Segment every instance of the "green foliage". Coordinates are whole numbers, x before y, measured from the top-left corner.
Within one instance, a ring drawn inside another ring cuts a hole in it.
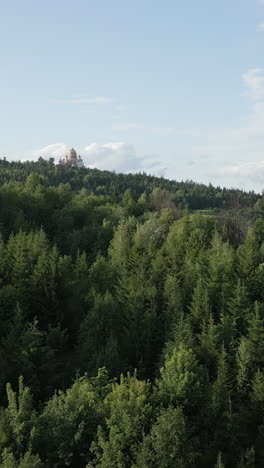
[[[242,336],[240,343],[237,350],[237,364],[238,368],[237,377],[238,389],[243,392],[245,392],[249,390],[251,380],[250,378],[252,361],[252,357],[250,343],[248,339]]]
[[[2,456],[2,462],[0,465],[1,468],[42,468],[43,466],[38,455],[34,455],[29,451],[27,451],[24,455],[18,459],[20,460],[16,460],[13,454],[13,453],[8,450],[4,449]]]
[[[264,403],[264,373],[262,372],[258,369],[256,373],[253,381],[252,390],[252,400],[259,403]]]
[[[53,161],[40,158],[38,162],[0,162],[0,388],[0,463],[4,468],[95,467],[119,468],[256,467],[264,465],[263,437],[264,431],[264,239],[263,198],[255,194],[186,182],[177,182],[142,174],[119,174],[83,168],[56,166]]]
[[[255,457],[255,451],[253,447],[250,447],[252,448],[246,450],[245,455],[242,456],[241,463],[239,464],[239,468],[255,468],[256,464],[254,463],[256,462]]]
[[[33,399],[29,388],[24,386],[23,378],[21,376],[19,380],[18,394],[14,392],[10,384],[7,384],[7,395],[8,405],[5,413],[5,417],[1,417],[1,429],[6,435],[6,441],[2,442],[9,442],[9,446],[13,448],[15,454],[19,455],[25,453],[29,445],[31,436],[36,419],[36,414],[33,408]]]
[[[225,466],[222,461],[222,456],[221,451],[218,455],[217,459],[217,463],[215,464],[215,468],[225,468]]]
[[[196,454],[193,450],[193,441],[187,438],[189,437],[187,425],[181,408],[170,407],[161,410],[155,422],[152,426],[150,433],[145,437],[139,449],[139,453],[137,457],[137,463],[132,467],[146,467],[151,466],[159,468],[181,467],[186,468],[192,466]]]
[[[108,377],[107,373],[104,369],[100,369],[96,378],[91,378],[84,377],[77,379],[71,387],[65,392],[61,391],[54,395],[52,399],[48,401],[37,421],[32,436],[32,445],[37,452],[41,455],[42,459],[49,459],[53,464],[58,460],[65,465],[76,466],[82,466],[84,462],[86,454],[91,444],[98,425],[101,421],[104,413],[103,404],[103,400],[105,396],[109,391]]]
[[[102,295],[95,292],[93,305],[83,320],[80,326],[80,334],[78,346],[78,352],[80,356],[79,361],[83,370],[91,372],[101,366],[107,366],[111,372],[118,371],[120,364],[119,349],[118,342],[120,335],[120,316],[118,307],[112,295],[108,291]]]
[[[230,410],[230,403],[229,380],[229,374],[226,351],[223,346],[219,359],[217,373],[217,377],[212,387],[212,404],[213,410],[218,417],[230,416],[229,412]]]
[[[138,380],[135,373],[134,375],[125,377],[121,374],[120,384],[116,383],[113,384],[112,392],[105,398],[106,424],[106,429],[98,428],[97,439],[93,447],[93,451],[96,456],[96,460],[93,465],[97,467],[114,468],[117,466],[121,468],[131,467],[137,456],[138,444],[142,440],[150,425],[152,409],[149,400],[150,387],[149,383]]]
[[[195,404],[200,397],[201,389],[201,384],[199,376],[200,372],[198,362],[191,348],[187,348],[184,344],[180,344],[178,348],[174,348],[171,355],[165,356],[165,360],[164,367],[160,369],[161,377],[158,383],[158,386],[162,400],[171,404],[180,405],[178,404],[185,405]]]
[[[208,291],[206,286],[203,282],[201,278],[199,278],[195,287],[194,290],[190,307],[190,310],[194,327],[199,330],[202,327],[203,323],[208,321],[210,316],[210,311],[209,298]]]

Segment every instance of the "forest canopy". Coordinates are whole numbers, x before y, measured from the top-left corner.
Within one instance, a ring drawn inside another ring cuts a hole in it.
[[[0,404],[0,468],[83,467],[89,468],[260,467],[264,466],[264,198],[256,193],[197,184],[192,181],[178,182],[144,174],[121,174],[93,169],[56,166],[53,160],[40,159],[36,162],[16,162],[0,161]]]

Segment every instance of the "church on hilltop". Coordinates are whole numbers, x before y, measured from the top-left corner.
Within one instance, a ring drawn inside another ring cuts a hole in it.
[[[77,156],[77,152],[76,152],[73,147],[66,155],[64,159],[60,159],[59,161],[59,165],[69,166],[74,167],[84,167],[84,164],[82,159],[80,155]]]

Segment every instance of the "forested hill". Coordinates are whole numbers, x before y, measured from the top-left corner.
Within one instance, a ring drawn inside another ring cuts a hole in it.
[[[28,176],[34,173],[43,176],[39,182],[45,186],[56,187],[62,184],[69,183],[73,191],[84,189],[97,195],[103,195],[116,196],[118,201],[127,189],[131,190],[132,195],[135,200],[145,192],[148,196],[155,189],[160,188],[168,191],[171,195],[171,199],[179,209],[187,208],[192,210],[214,208],[228,208],[238,194],[241,206],[252,207],[259,197],[253,192],[244,192],[239,190],[208,186],[191,181],[181,182],[172,181],[161,177],[150,176],[145,173],[129,174],[117,174],[113,172],[84,168],[78,169],[73,167],[59,166],[54,164],[54,159],[47,161],[40,157],[37,162],[10,162],[0,159],[0,181],[1,185],[11,181],[22,182],[26,182]]]
[[[57,167],[54,162],[41,159],[37,162],[0,162],[0,468],[96,467],[101,468],[224,468],[264,467],[264,199],[254,193],[216,188],[190,182],[176,182],[143,174],[126,175],[92,169]]]

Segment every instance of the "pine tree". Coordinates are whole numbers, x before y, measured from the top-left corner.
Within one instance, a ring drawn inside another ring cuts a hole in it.
[[[92,308],[87,313],[80,326],[79,339],[77,352],[79,356],[79,361],[81,364],[81,369],[92,373],[96,372],[97,368],[109,364],[109,371],[112,372],[114,368],[118,367],[120,362],[119,351],[119,345],[121,333],[121,327],[119,309],[112,295],[108,291],[104,294],[94,294],[94,302]]]
[[[124,468],[134,465],[138,452],[138,446],[148,431],[150,426],[152,414],[152,408],[150,404],[150,383],[138,380],[135,373],[132,377],[129,373],[127,377],[121,376],[120,383],[113,383],[112,392],[106,397],[105,402],[106,411],[107,415],[106,420],[106,430],[99,426],[97,434],[97,440],[93,447],[93,451],[96,457],[95,464],[88,465],[103,468],[116,468],[116,466]]]
[[[198,362],[192,349],[186,347],[184,344],[180,343],[178,347],[173,349],[171,353],[165,356],[165,361],[164,365],[160,370],[161,378],[157,383],[160,394],[161,401],[168,404],[179,405],[193,405],[197,403],[201,397],[202,388],[199,376],[200,371]]]
[[[229,313],[233,319],[237,330],[237,334],[241,335],[246,333],[248,322],[250,315],[250,303],[247,291],[244,284],[238,278],[237,284],[232,294],[232,296],[229,300],[227,304],[227,308]]]
[[[209,319],[206,323],[204,320],[202,330],[199,336],[200,345],[199,349],[199,353],[201,357],[201,362],[205,363],[210,374],[214,374],[217,362],[219,351],[219,330],[217,325],[213,321],[212,315],[210,315]]]
[[[176,277],[168,273],[164,285],[164,294],[166,303],[165,332],[165,336],[169,339],[172,328],[177,325],[181,318],[182,313],[183,309],[183,305],[182,290],[180,286],[179,281]]]
[[[213,410],[218,417],[221,415],[221,417],[231,417],[230,410],[230,401],[229,378],[229,373],[227,361],[227,355],[223,346],[219,357],[217,373],[217,378],[213,384],[212,391],[212,406]]]
[[[246,238],[244,242],[238,250],[238,260],[239,274],[242,279],[247,280],[250,278],[253,272],[259,261],[259,253],[257,247],[256,237],[253,229],[251,227],[248,231]]]
[[[166,468],[177,467],[186,468],[193,466],[193,462],[195,457],[194,444],[189,434],[187,424],[182,409],[170,407],[161,410],[156,421],[152,426],[149,435],[146,436],[139,448],[139,453],[137,457],[137,462],[134,468],[139,468],[152,466],[156,468]]]
[[[252,448],[246,450],[245,454],[242,456],[241,461],[238,467],[239,468],[254,468],[256,467],[255,460],[255,452],[254,447],[250,447]]]
[[[217,464],[216,462],[215,468],[225,468],[225,466],[222,461],[222,455],[220,451],[217,458]]]
[[[194,325],[194,329],[197,331],[202,329],[203,323],[208,321],[210,316],[210,310],[209,297],[206,285],[205,284],[201,277],[199,277],[196,286],[194,290],[190,307],[191,319]]]
[[[254,308],[254,313],[253,318],[249,321],[248,334],[250,345],[250,351],[252,355],[252,370],[256,369],[264,370],[264,325],[263,310],[263,306],[256,302]]]
[[[242,336],[237,351],[236,357],[238,369],[237,376],[237,380],[238,390],[243,393],[247,393],[250,388],[252,372],[252,360],[253,358],[251,350],[250,341],[246,338]]]
[[[85,252],[82,252],[81,255],[79,250],[78,249],[75,265],[75,272],[76,280],[79,282],[86,279],[88,275],[88,268],[87,261],[87,257]]]
[[[6,412],[7,420],[11,433],[11,438],[15,448],[15,450],[18,455],[24,453],[29,446],[32,430],[36,421],[36,414],[33,408],[33,399],[29,388],[24,385],[23,377],[19,377],[19,389],[17,394],[13,391],[11,385],[7,384],[6,392],[7,391],[8,406]]]
[[[208,260],[209,258],[208,271],[209,278],[208,285],[210,303],[212,307],[212,312],[215,319],[219,319],[221,313],[225,308],[226,303],[231,295],[231,290],[234,277],[234,253],[232,248],[227,244],[223,242],[218,232],[216,230],[212,240],[210,251],[208,251]]]
[[[252,386],[252,395],[251,397],[253,401],[254,401],[263,407],[262,409],[264,410],[264,372],[262,372],[258,369],[255,375]]]
[[[48,401],[36,422],[34,431],[32,434],[32,447],[35,452],[39,453],[43,460],[47,460],[53,466],[60,464],[63,466],[85,466],[85,464],[90,458],[90,447],[94,438],[99,424],[103,424],[104,408],[104,400],[111,389],[109,382],[107,371],[99,368],[97,377],[87,377],[86,375],[75,380],[72,386],[65,391],[59,391]]]

